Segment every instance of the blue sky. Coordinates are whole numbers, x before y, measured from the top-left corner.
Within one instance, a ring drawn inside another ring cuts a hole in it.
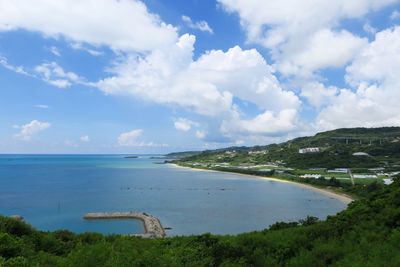
[[[126,0],[48,1],[0,0],[0,153],[154,153],[244,145],[266,144],[283,141],[294,137],[342,127],[359,127],[400,126],[400,107],[397,102],[400,97],[400,26],[400,2],[396,0],[357,0],[353,1],[293,0],[274,1],[264,0],[193,0],[189,1],[167,0]]]

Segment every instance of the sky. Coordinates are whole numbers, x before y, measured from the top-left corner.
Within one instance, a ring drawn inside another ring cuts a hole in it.
[[[211,149],[220,147],[262,145],[343,127],[367,127],[400,126],[400,0],[280,0],[45,0],[0,0],[0,153],[165,153],[174,151]]]

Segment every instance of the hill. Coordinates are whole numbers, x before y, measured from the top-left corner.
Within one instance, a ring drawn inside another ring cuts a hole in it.
[[[400,166],[400,127],[385,127],[381,128],[358,128],[340,129],[319,133],[313,136],[297,138],[280,144],[274,144],[263,146],[231,148],[205,151],[201,153],[187,157],[183,157],[182,161],[186,162],[219,163],[228,163],[233,166],[241,164],[274,164],[294,168],[306,169],[313,168],[386,168],[389,170]],[[303,153],[299,153],[300,149],[306,149],[309,148],[317,148],[318,152]]]

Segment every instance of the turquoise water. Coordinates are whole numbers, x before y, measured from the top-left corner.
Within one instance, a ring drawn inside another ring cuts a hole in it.
[[[7,215],[18,214],[35,227],[42,230],[67,229],[76,232],[92,231],[104,233],[141,233],[143,229],[142,222],[134,220],[110,220],[86,221],[81,218],[87,212],[110,211],[139,211],[151,214],[159,218],[164,226],[173,228],[167,231],[167,235],[184,235],[208,232],[219,234],[232,234],[256,230],[261,230],[278,221],[290,221],[302,219],[309,215],[324,219],[328,215],[332,215],[345,208],[345,204],[337,200],[315,192],[290,184],[245,177],[233,174],[198,171],[176,167],[166,164],[157,164],[163,161],[144,156],[134,159],[127,159],[122,155],[0,155],[0,214]]]

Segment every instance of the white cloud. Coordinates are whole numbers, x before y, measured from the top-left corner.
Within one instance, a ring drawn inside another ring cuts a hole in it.
[[[84,79],[80,77],[76,74],[72,72],[67,72],[55,62],[48,63],[44,63],[35,67],[34,69],[35,73],[39,75],[39,78],[48,83],[54,86],[61,88],[65,88],[69,87],[73,84],[85,84]]]
[[[190,130],[192,126],[198,126],[199,124],[190,120],[184,118],[180,118],[174,122],[174,127],[178,130],[186,132]]]
[[[377,33],[374,41],[361,51],[359,55],[354,61],[346,70],[347,72],[346,79],[350,84],[355,85],[365,82],[394,83],[399,82],[400,78],[399,74],[400,68],[400,27],[398,26],[394,28],[385,30]]]
[[[29,70],[21,66],[17,66],[10,64],[6,58],[0,56],[0,65],[11,71],[30,77],[42,80],[43,81],[59,88],[67,88],[75,84],[80,84],[88,86],[94,86],[90,83],[86,82],[84,78],[79,76],[73,72],[66,71],[60,66],[55,62],[45,63],[35,66],[33,70]]]
[[[54,46],[53,46],[49,48],[49,51],[53,54],[59,57],[61,57],[61,54],[58,48]]]
[[[177,29],[162,22],[158,16],[150,13],[142,2],[135,0],[110,1],[106,0],[71,1],[61,0],[54,3],[42,0],[29,4],[22,0],[2,0],[0,11],[0,31],[8,31],[20,29],[41,33],[46,37],[67,39],[73,49],[83,50],[97,56],[104,45],[114,50],[117,58],[110,70],[110,76],[92,84],[74,72],[66,71],[55,62],[44,63],[35,67],[33,76],[60,88],[67,88],[74,84],[83,84],[89,86],[95,86],[109,95],[130,96],[165,105],[179,107],[207,117],[212,126],[208,127],[207,136],[215,136],[223,121],[240,120],[243,113],[234,103],[234,98],[255,104],[260,109],[260,114],[278,114],[287,110],[299,110],[301,103],[296,93],[284,89],[276,77],[274,69],[256,49],[245,50],[237,46],[226,51],[218,50],[207,51],[197,59],[193,59],[195,36],[187,34],[178,37]],[[188,17],[182,17],[184,21],[192,26],[211,33],[213,31],[206,22],[194,22]],[[181,129],[189,127],[180,124]]]
[[[175,41],[177,34],[175,28],[162,22],[158,16],[149,12],[146,6],[141,1],[135,0],[122,0],[118,1],[100,0],[88,0],[84,1],[76,0],[60,0],[56,1],[40,0],[33,1],[17,0],[2,0],[0,11],[0,31],[8,31],[12,30],[23,29],[44,34],[45,36],[57,38],[61,36],[73,42],[86,43],[99,46],[104,45],[116,50],[129,51],[149,51],[156,48]]]
[[[122,146],[135,146],[137,143],[137,139],[142,135],[143,131],[142,129],[136,129],[129,132],[123,133],[120,134],[118,138],[118,144]]]
[[[81,43],[71,43],[71,48],[73,48],[75,50],[81,50],[86,52],[93,56],[99,56],[103,54],[103,52],[93,49],[89,48]]]
[[[88,135],[84,135],[80,137],[81,142],[90,142],[90,137]]]
[[[47,109],[50,107],[48,105],[40,104],[36,104],[38,105],[34,105],[34,107],[42,109]]]
[[[206,21],[202,21],[194,22],[192,20],[189,16],[183,15],[182,16],[182,21],[189,27],[193,29],[197,29],[204,32],[209,32],[207,33],[213,34],[214,32],[212,28],[210,27]]]
[[[33,75],[27,72],[23,66],[15,66],[9,63],[6,57],[0,56],[0,65],[1,65],[5,68],[14,72],[24,75],[28,76],[33,77]]]
[[[308,68],[305,74],[323,68],[341,66],[349,61],[365,41],[365,40],[344,31],[335,32],[333,29],[337,27],[342,20],[358,18],[370,12],[381,8],[393,3],[398,0],[369,0],[349,1],[345,0],[331,1],[320,0],[310,1],[286,0],[279,1],[269,0],[217,0],[228,11],[239,15],[241,24],[246,31],[250,42],[260,43],[271,50],[274,59],[278,61],[277,67],[287,74],[303,75],[302,67]],[[339,45],[337,51],[335,45]],[[306,57],[315,55],[318,57]]]
[[[363,25],[363,30],[368,33],[373,34],[375,34],[378,30],[374,27],[368,23],[367,23]]]
[[[216,50],[209,51],[201,55],[197,60],[193,60],[193,47],[195,40],[194,36],[185,33],[176,44],[158,49],[143,57],[130,57],[115,66],[113,70],[114,75],[98,82],[97,87],[108,94],[133,96],[149,101],[166,105],[179,106],[213,120],[214,128],[219,128],[223,120],[240,119],[240,112],[233,102],[233,97],[256,104],[262,112],[269,112],[277,114],[284,110],[290,109],[295,111],[299,109],[301,102],[295,93],[283,89],[274,74],[274,70],[255,49],[245,50],[237,46],[226,51]],[[177,126],[189,130],[187,126],[182,124]],[[280,117],[285,120],[288,117]]]
[[[362,126],[366,127],[381,126],[396,126],[400,125],[400,107],[397,100],[400,99],[400,76],[397,74],[400,73],[400,27],[394,27],[377,33],[374,41],[362,50],[350,66],[346,69],[347,73],[346,78],[349,84],[354,89],[342,89],[337,97],[333,100],[332,104],[323,109],[316,119],[316,124],[319,129],[330,129],[340,127]]]
[[[255,49],[243,50],[237,46],[225,52],[220,50],[212,50],[202,55],[195,62],[192,58],[192,54],[195,37],[186,34],[173,46],[154,51],[144,58],[129,58],[124,62],[114,68],[115,76],[99,81],[98,87],[108,94],[125,95],[131,95],[159,103],[177,105],[206,116],[224,116],[231,114],[234,110],[231,100],[234,96],[244,100],[252,102],[267,110],[277,111],[288,107],[296,109],[301,103],[293,92],[283,90],[273,73],[273,69],[268,65],[264,59]]]
[[[21,129],[19,133],[15,134],[14,137],[21,140],[27,141],[31,140],[31,137],[35,134],[46,129],[50,127],[50,123],[46,122],[42,122],[37,120],[32,120],[30,123],[23,125],[19,127]]]
[[[322,83],[316,82],[311,82],[302,86],[301,91],[301,96],[305,97],[309,103],[313,106],[317,108],[319,108],[326,105],[331,103],[333,101],[339,90],[339,89],[334,86],[325,87]]]
[[[207,133],[205,130],[197,130],[195,136],[196,134],[196,137],[200,139],[204,139],[206,137]]]
[[[118,138],[118,143],[120,146],[139,147],[168,147],[168,144],[159,144],[152,142],[147,142],[141,141],[140,142],[139,137],[141,137],[143,133],[143,129],[135,129],[129,132],[121,133]]]
[[[334,32],[328,29],[323,29],[317,32],[316,32],[305,42],[303,48],[300,44],[297,48],[290,48],[291,51],[286,50],[287,53],[277,64],[281,73],[288,75],[310,76],[317,70],[332,67],[340,67],[348,63],[359,50],[369,42],[366,38],[359,38],[348,32],[343,30],[339,32]]]
[[[400,12],[397,10],[395,10],[391,13],[390,18],[390,19],[395,20],[399,19],[400,17]]]
[[[221,127],[221,131],[229,135],[235,135],[237,134],[245,136],[249,135],[259,135],[272,136],[285,134],[294,130],[298,127],[297,118],[297,111],[293,109],[287,109],[283,110],[276,114],[270,111],[267,111],[259,115],[252,119],[248,120],[236,119],[228,121],[224,121]]]

